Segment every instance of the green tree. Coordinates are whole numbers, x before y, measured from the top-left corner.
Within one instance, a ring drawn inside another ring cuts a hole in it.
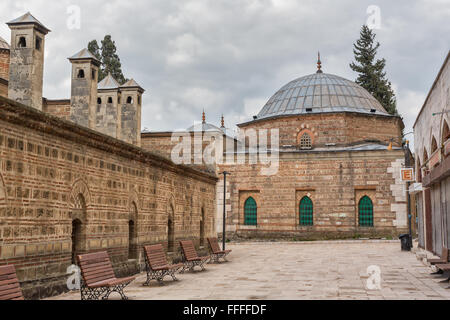
[[[365,25],[363,25],[360,32],[360,37],[354,45],[354,49],[355,61],[350,64],[351,69],[359,74],[355,82],[360,85],[372,94],[383,106],[389,114],[398,115],[398,112],[396,106],[396,99],[395,94],[391,86],[391,82],[386,79],[386,74],[384,70],[387,61],[384,58],[375,60],[378,49],[380,45],[379,42],[374,43],[376,35]]]
[[[112,39],[110,35],[106,35],[101,42],[101,47],[99,47],[98,43],[95,39],[88,43],[88,47],[89,51],[101,62],[101,66],[99,72],[99,76],[98,80],[101,81],[110,73],[121,85],[128,81],[124,76],[121,68],[121,64],[120,59],[117,53],[117,49],[115,43]]]

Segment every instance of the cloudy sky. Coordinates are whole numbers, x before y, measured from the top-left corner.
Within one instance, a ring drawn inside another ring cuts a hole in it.
[[[44,87],[44,96],[48,98],[70,98],[70,63],[65,59],[83,48],[92,39],[101,40],[105,34],[111,34],[116,43],[126,78],[133,78],[147,90],[143,99],[143,113],[142,126],[155,131],[185,128],[200,120],[202,111],[206,109],[207,121],[218,125],[223,112],[227,127],[233,128],[235,124],[250,119],[281,86],[295,78],[316,72],[317,50],[321,52],[324,72],[336,74],[354,81],[356,75],[348,66],[353,59],[352,44],[358,39],[360,28],[368,20],[367,8],[371,5],[379,6],[381,15],[381,28],[376,31],[377,39],[381,44],[378,55],[387,59],[387,75],[397,94],[398,108],[404,119],[407,133],[412,130],[412,125],[450,47],[450,0],[349,1],[315,0],[311,1],[285,0],[135,0],[78,1],[9,0],[1,2],[0,21],[6,22],[29,11],[53,32],[47,36]],[[80,28],[74,28],[74,8],[80,8]],[[10,41],[8,26],[0,24],[0,36]]]

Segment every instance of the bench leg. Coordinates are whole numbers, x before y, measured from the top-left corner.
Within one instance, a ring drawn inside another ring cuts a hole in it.
[[[124,294],[123,290],[130,282],[122,284],[118,285],[117,285],[111,288],[107,288],[106,290],[106,294],[102,297],[103,300],[107,300],[109,296],[112,292],[116,292],[120,295],[122,300],[128,300],[128,297]]]
[[[172,277],[173,281],[180,281],[176,278],[175,274],[177,270],[178,269],[174,269],[169,271],[169,275]]]
[[[430,275],[434,275],[443,274],[443,271],[439,269],[438,271],[431,273],[430,274]]]

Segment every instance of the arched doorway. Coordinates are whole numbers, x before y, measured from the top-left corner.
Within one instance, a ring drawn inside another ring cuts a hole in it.
[[[246,201],[244,205],[244,225],[253,226],[257,226],[257,206],[256,201],[252,198],[254,197],[249,197]]]
[[[174,222],[174,210],[172,205],[171,204],[168,220],[168,227],[167,231],[168,245],[168,250],[169,252],[173,252],[174,248],[175,237]]]
[[[204,208],[201,209],[200,226],[200,245],[203,246],[205,241],[205,215]]]
[[[301,199],[299,206],[299,210],[300,224],[302,226],[313,226],[313,204],[311,199],[307,196],[306,196]]]
[[[82,224],[80,220],[75,218],[72,222],[72,259],[71,257],[72,264],[77,264],[77,262],[76,255],[80,253],[81,245],[81,232]]]
[[[133,220],[129,220],[128,226],[129,234],[129,240],[128,255],[128,259],[135,259],[136,257],[135,252],[136,254],[135,245],[135,223]]]
[[[71,199],[71,203],[72,231],[71,235],[72,245],[72,249],[71,260],[72,264],[77,264],[76,256],[84,252],[85,248],[85,244],[86,238],[85,233],[86,225],[85,227],[86,219],[86,203],[83,194],[80,193]]]

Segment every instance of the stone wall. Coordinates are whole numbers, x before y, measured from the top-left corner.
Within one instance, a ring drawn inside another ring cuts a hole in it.
[[[219,172],[225,170],[232,173],[227,178],[227,188],[226,203],[228,236],[269,238],[313,239],[346,238],[357,236],[371,237],[396,236],[407,229],[406,220],[406,204],[404,194],[400,195],[396,179],[398,172],[393,173],[393,165],[405,161],[403,150],[385,151],[375,151],[343,152],[304,152],[280,154],[280,165],[278,173],[272,176],[261,175],[260,170],[264,165],[260,164],[248,165],[248,156],[245,165],[219,166]],[[374,204],[374,227],[358,227],[358,202],[365,195],[369,196]],[[314,226],[310,227],[299,226],[299,202],[304,195],[309,196],[313,202],[314,214]],[[257,227],[244,225],[244,202],[250,195],[256,200],[258,207],[257,213],[258,223]],[[217,231],[221,234],[223,203],[223,184],[222,176],[217,188]]]
[[[117,275],[133,273],[143,266],[142,245],[162,242],[167,247],[169,238],[174,240],[174,256],[176,260],[178,239],[192,239],[199,244],[202,207],[205,213],[204,226],[204,237],[215,236],[215,191],[216,177],[185,166],[178,166],[166,159],[144,150],[85,128],[43,113],[4,98],[0,99],[0,264],[15,264],[25,297],[40,298],[66,291],[67,267],[72,264],[73,253],[78,253],[108,250]],[[76,227],[75,240],[72,243],[72,232]],[[130,220],[134,225],[134,231],[130,233]],[[168,235],[170,228],[174,232]]]

